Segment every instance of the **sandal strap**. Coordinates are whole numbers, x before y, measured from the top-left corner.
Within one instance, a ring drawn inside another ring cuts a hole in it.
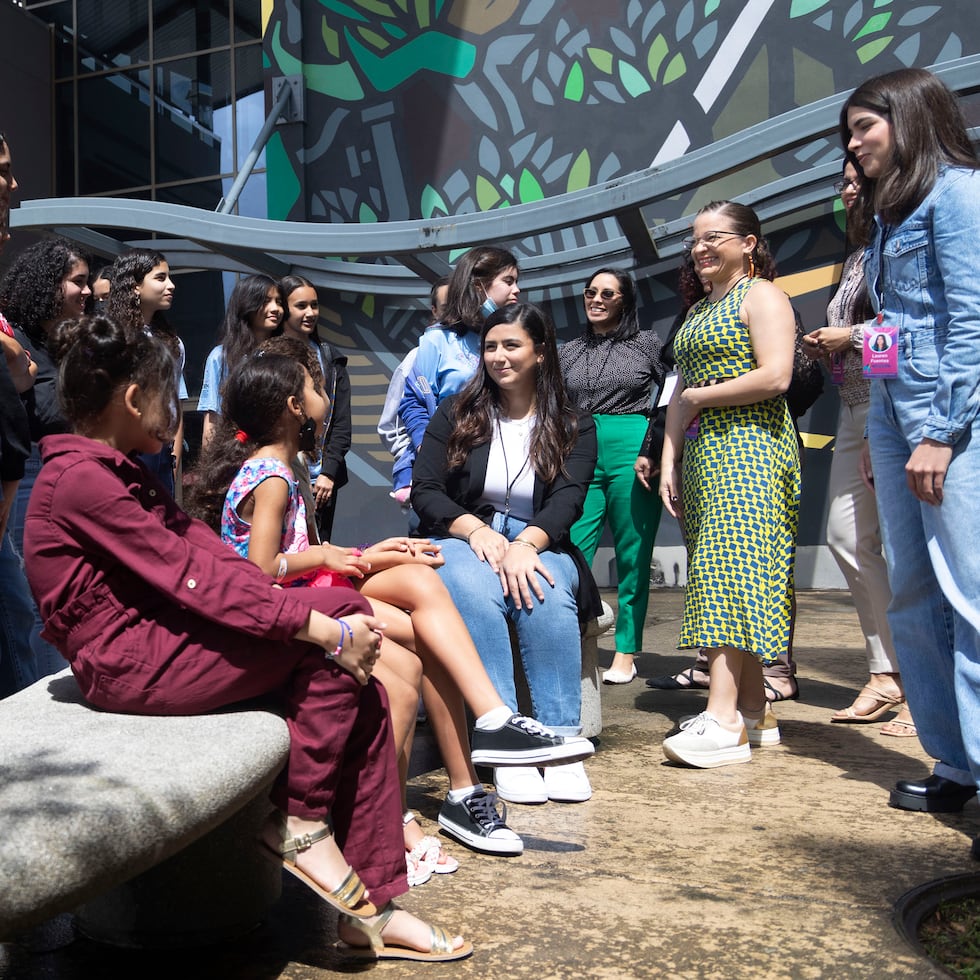
[[[430,926],[431,938],[429,952],[433,953],[446,954],[454,951],[453,938],[443,928],[435,926]]]
[[[293,837],[284,838],[280,845],[280,851],[284,859],[295,865],[295,858],[300,853],[309,849],[318,842],[332,835],[333,831],[331,826],[327,825],[318,830]]]
[[[869,699],[885,703],[896,705],[904,704],[906,699],[904,695],[890,695],[880,691],[867,683],[858,694],[858,698],[863,696]]]

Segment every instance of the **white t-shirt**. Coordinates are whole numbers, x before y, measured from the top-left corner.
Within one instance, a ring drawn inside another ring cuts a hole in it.
[[[482,499],[492,505],[497,512],[508,512],[520,521],[530,522],[533,517],[533,497],[535,474],[529,458],[530,442],[536,420],[534,415],[522,420],[499,418],[494,424],[485,483]]]

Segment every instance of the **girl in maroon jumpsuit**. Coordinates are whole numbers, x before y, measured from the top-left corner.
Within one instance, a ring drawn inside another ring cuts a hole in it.
[[[280,695],[292,741],[288,764],[272,795],[279,812],[266,827],[263,845],[281,855],[285,867],[343,913],[338,933],[355,956],[452,960],[471,953],[471,945],[396,908],[391,899],[407,890],[398,781],[384,689],[371,678],[384,624],[371,616],[367,602],[351,588],[277,590],[260,570],[231,552],[208,527],[188,517],[132,454],[157,452],[173,434],[178,418],[172,357],[163,343],[145,334],[131,335],[107,318],[85,318],[60,324],[49,345],[59,363],[59,395],[75,434],[50,436],[42,442],[43,464],[27,515],[25,542],[27,573],[46,625],[45,633],[69,661],[82,692],[91,703],[104,710],[151,714],[197,714],[268,693]]]

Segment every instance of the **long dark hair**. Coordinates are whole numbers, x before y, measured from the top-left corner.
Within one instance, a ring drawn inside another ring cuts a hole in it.
[[[517,258],[509,251],[496,246],[477,246],[466,253],[457,262],[449,281],[449,287],[443,319],[443,325],[462,333],[479,330],[485,319],[480,309],[486,298],[486,291],[496,277],[510,267],[518,268]]]
[[[108,406],[120,386],[136,384],[152,397],[159,396],[165,399],[170,431],[156,434],[163,443],[172,439],[179,415],[173,357],[164,343],[141,329],[133,331],[105,316],[86,316],[76,319],[63,321],[54,328],[48,342],[48,349],[58,365],[58,396],[63,413],[76,431],[84,431]]]
[[[615,339],[625,339],[635,336],[640,329],[637,305],[636,284],[634,278],[627,270],[613,267],[603,267],[592,273],[586,285],[587,289],[599,275],[611,275],[617,279],[622,298],[621,316],[617,329],[610,335]]]
[[[110,267],[101,273],[109,280],[111,286],[105,307],[106,315],[132,330],[140,329],[144,326],[140,299],[135,290],[155,267],[168,261],[162,253],[149,249],[138,248],[122,254],[116,258]],[[179,351],[176,332],[167,319],[162,310],[156,310],[148,325],[151,331],[167,344],[176,359]]]
[[[854,315],[860,320],[870,319],[873,315],[873,310],[865,279],[862,275],[855,287],[853,297],[853,307]],[[860,236],[857,230],[860,221],[855,218],[855,212],[860,204],[857,198],[851,208],[845,212],[845,232],[848,244],[853,247],[864,248],[858,241]],[[846,151],[840,172],[843,176],[849,163],[858,175],[858,196],[866,180],[863,170],[857,160],[856,156],[850,151]]]
[[[195,471],[195,477],[187,491],[185,505],[188,513],[204,521],[219,533],[224,500],[232,481],[247,458],[261,446],[270,444],[279,438],[282,417],[289,397],[294,396],[302,401],[306,375],[303,365],[291,355],[260,352],[243,360],[229,375],[223,388],[222,405],[213,436],[201,453]]]
[[[312,288],[316,293],[316,288],[311,281],[301,276],[289,274],[278,281],[284,309],[282,322],[275,335],[283,334],[285,327],[285,323],[289,316],[289,310],[288,299],[292,292],[300,288]],[[310,339],[317,340],[319,320]]]
[[[852,210],[855,214],[855,237],[859,245],[870,241],[874,215],[878,214],[883,222],[890,225],[900,224],[922,202],[934,185],[941,165],[952,165],[978,170],[980,163],[968,135],[960,106],[955,96],[935,75],[923,69],[907,68],[869,78],[854,90],[841,109],[839,126],[842,145],[847,149],[851,136],[848,120],[848,109],[863,108],[883,117],[891,123],[894,147],[891,165],[879,178],[865,178]]]
[[[249,354],[256,348],[257,344],[250,325],[251,319],[266,303],[270,287],[282,293],[276,280],[264,274],[254,274],[240,280],[235,286],[230,297],[224,318],[219,330],[218,339],[223,351],[225,369],[229,374]]]
[[[41,324],[54,320],[60,315],[64,300],[62,283],[76,263],[83,262],[90,265],[90,256],[66,239],[56,237],[40,241],[21,252],[14,260],[0,284],[0,309],[13,324],[21,328],[34,344],[44,347],[48,344]]]
[[[730,223],[733,231],[740,236],[754,236],[757,244],[750,255],[755,268],[755,276],[772,281],[776,275],[776,264],[767,242],[762,233],[760,221],[755,211],[749,206],[735,202],[722,200],[705,204],[694,217],[712,213],[723,215]],[[686,252],[679,274],[679,290],[685,310],[705,296],[705,289],[696,272],[692,252]]]
[[[535,411],[536,421],[531,439],[530,458],[535,473],[546,483],[552,482],[563,469],[578,436],[578,417],[568,398],[560,369],[554,327],[549,317],[537,307],[529,304],[512,304],[495,312],[486,320],[481,333],[481,349],[489,331],[499,324],[517,324],[523,328],[543,358],[536,371]],[[456,397],[454,408],[455,427],[447,445],[447,462],[450,469],[460,468],[474,447],[489,441],[500,409],[500,391],[482,359],[477,372]]]

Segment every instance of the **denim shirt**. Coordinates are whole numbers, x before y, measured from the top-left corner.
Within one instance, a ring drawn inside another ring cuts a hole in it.
[[[899,378],[885,383],[896,395],[906,383],[935,386],[919,437],[954,445],[970,427],[980,407],[980,269],[976,258],[980,235],[980,172],[963,168],[943,167],[932,189],[915,210],[895,228],[884,226],[877,217],[875,235],[865,254],[865,271],[869,294],[876,312],[883,312],[885,323],[899,326]]]

